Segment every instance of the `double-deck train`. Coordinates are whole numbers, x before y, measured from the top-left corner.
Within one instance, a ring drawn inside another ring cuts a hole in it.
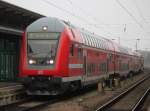
[[[117,75],[120,77],[126,76],[130,73],[135,73],[143,69],[143,65],[144,61],[142,56],[138,53],[134,52],[127,48],[125,48],[115,43],[110,40],[76,27],[69,23],[64,21],[57,18],[44,17],[37,20],[28,26],[25,31],[23,35],[22,45],[21,49],[20,66],[20,78],[23,78],[25,87],[27,88],[27,93],[30,95],[56,95],[62,93],[67,90],[75,90],[83,86],[94,84],[98,82],[102,79],[106,78],[110,76]]]

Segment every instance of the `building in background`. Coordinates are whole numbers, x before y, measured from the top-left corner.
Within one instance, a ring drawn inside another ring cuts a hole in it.
[[[43,16],[43,15],[38,14],[30,11],[8,3],[3,1],[0,1],[0,81],[15,81],[19,72],[18,70],[19,66],[19,62],[20,46],[21,41],[22,37],[23,30],[24,30],[26,26],[35,20]]]

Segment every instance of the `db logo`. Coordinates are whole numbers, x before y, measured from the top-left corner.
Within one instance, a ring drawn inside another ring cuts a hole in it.
[[[38,71],[39,76],[40,75],[44,74],[43,73],[42,69],[41,71]]]

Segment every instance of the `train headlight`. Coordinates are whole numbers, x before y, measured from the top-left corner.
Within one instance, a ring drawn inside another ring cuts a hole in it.
[[[29,60],[29,64],[36,64],[36,61],[31,59]]]
[[[50,60],[49,62],[50,64],[54,64],[54,60]]]
[[[48,26],[44,26],[42,27],[43,31],[47,31],[48,30]]]
[[[49,60],[48,59],[47,64],[54,64],[54,60]]]

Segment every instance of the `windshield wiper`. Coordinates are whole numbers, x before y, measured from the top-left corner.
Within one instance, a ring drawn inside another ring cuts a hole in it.
[[[50,51],[52,50],[50,50],[43,59],[44,60],[40,63],[44,64],[44,63],[52,52]]]

